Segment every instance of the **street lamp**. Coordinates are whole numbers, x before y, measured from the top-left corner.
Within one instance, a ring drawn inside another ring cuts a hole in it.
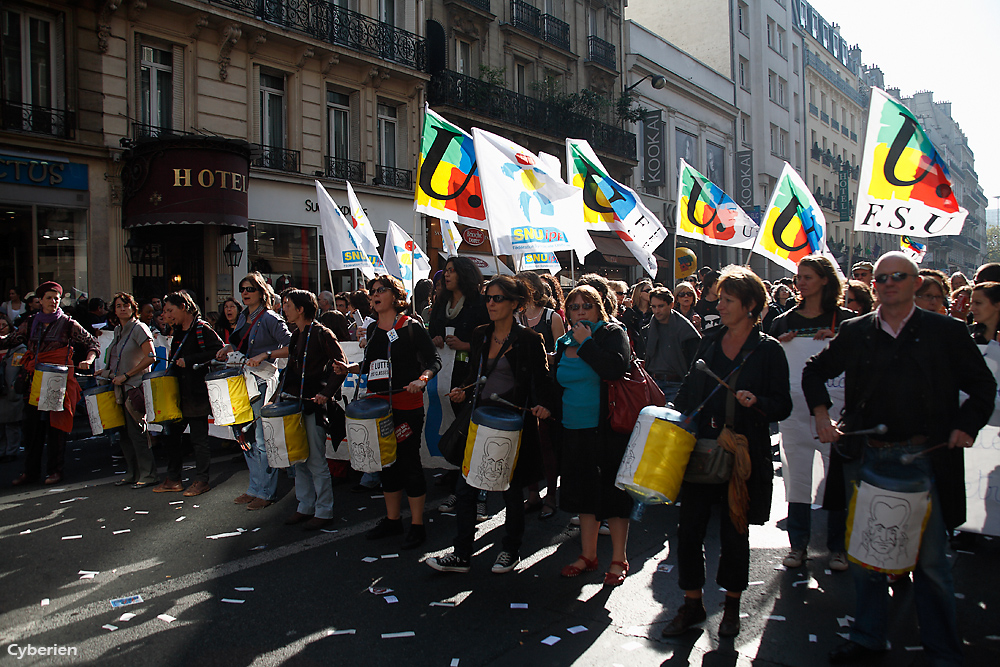
[[[653,88],[658,90],[664,88],[666,81],[664,76],[651,74],[647,74],[643,78],[627,87],[623,91],[623,95],[627,94],[645,80],[651,78],[651,85]]]
[[[139,242],[135,235],[136,234],[131,234],[129,239],[124,246],[128,256],[128,261],[132,264],[138,264],[142,262],[145,252],[145,248],[143,244]]]
[[[227,266],[234,268],[240,265],[243,253],[243,249],[236,243],[234,236],[231,236],[231,239],[228,245],[224,248],[223,253]]]

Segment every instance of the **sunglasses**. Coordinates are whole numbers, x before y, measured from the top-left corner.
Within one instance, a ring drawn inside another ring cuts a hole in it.
[[[258,291],[258,288],[257,288],[253,286],[241,286],[240,288],[240,292],[243,293],[253,293]]]
[[[588,302],[580,303],[567,304],[566,309],[572,312],[575,312],[581,309],[581,308],[586,311],[590,311],[595,307],[594,304]]]
[[[487,303],[491,302],[496,303],[501,303],[508,300],[506,296],[499,294],[494,295],[486,295],[485,299]]]
[[[391,290],[391,288],[383,286],[379,286],[379,287],[373,289],[372,292],[374,294],[381,294]]]
[[[901,282],[911,276],[916,276],[916,274],[911,274],[906,272],[899,271],[886,274],[879,274],[874,277],[874,281],[879,284],[884,284],[891,279],[894,282]]]
[[[689,292],[685,292],[677,295],[677,298],[693,297],[694,295],[695,294]]]

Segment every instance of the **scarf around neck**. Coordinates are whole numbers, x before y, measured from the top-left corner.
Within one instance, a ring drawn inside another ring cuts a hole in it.
[[[56,309],[52,314],[46,314],[42,311],[38,311],[33,317],[31,329],[30,337],[34,338],[37,332],[41,329],[42,325],[50,324],[56,321],[65,315],[61,308],[58,305]]]

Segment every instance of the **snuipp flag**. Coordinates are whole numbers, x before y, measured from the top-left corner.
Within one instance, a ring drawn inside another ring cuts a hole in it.
[[[677,232],[679,236],[701,240],[711,244],[740,248],[752,248],[757,235],[758,226],[737,204],[716,185],[681,159],[679,173],[679,203],[677,207]]]
[[[455,221],[466,225],[485,228],[486,212],[484,207],[473,138],[462,129],[441,117],[425,105],[425,114],[417,172],[417,181],[414,203],[415,210],[437,218]]]
[[[651,276],[655,277],[658,267],[652,252],[668,237],[666,230],[633,190],[611,178],[598,157],[587,141],[566,138],[570,183],[583,191],[583,214],[589,230],[609,230],[615,232],[634,256]]]
[[[400,278],[406,288],[408,296],[412,296],[412,288],[416,281],[428,277],[431,268],[427,257],[406,232],[393,221],[389,219],[384,259],[384,263],[390,274]]]
[[[351,182],[347,182],[348,205],[351,213],[351,223],[358,239],[377,273],[382,274],[386,273],[386,269],[378,252],[378,242],[373,227],[352,187]]]
[[[531,270],[536,271],[545,271],[555,275],[561,270],[561,264],[554,253],[526,253],[518,259],[517,267],[519,271]]]
[[[921,263],[927,251],[926,245],[909,236],[900,236],[900,250],[917,263]]]
[[[544,161],[524,147],[497,135],[475,128],[473,134],[481,182],[487,213],[487,220],[495,255],[518,255],[528,252],[549,252],[570,249],[575,250],[581,262],[595,247],[581,219],[582,190],[564,182],[548,161]]]
[[[773,261],[793,273],[797,271],[797,263],[808,254],[823,254],[826,250],[825,237],[825,218],[819,206],[797,172],[786,162],[771,198],[754,245],[753,251]]]
[[[900,235],[916,235],[923,237],[960,234],[968,211],[959,206],[949,180],[947,166],[910,110],[892,99],[880,89],[872,88],[854,229],[858,231],[878,232]]]
[[[360,269],[367,278],[374,278],[376,274],[371,262],[351,224],[346,220],[332,198],[322,184],[317,179],[315,182],[323,237],[328,267],[332,270],[347,270]]]

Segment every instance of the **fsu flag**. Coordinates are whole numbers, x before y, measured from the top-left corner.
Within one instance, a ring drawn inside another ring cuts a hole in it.
[[[947,166],[910,110],[892,99],[880,89],[872,88],[854,230],[923,237],[960,234],[968,212],[959,206],[948,177]]]
[[[727,195],[717,186],[681,158],[679,173],[679,203],[677,207],[677,234],[681,236],[704,241],[711,244],[740,248],[752,248],[757,235],[758,225]]]
[[[810,254],[821,254],[826,251],[825,238],[825,218],[819,206],[797,172],[786,162],[763,218],[761,227],[752,250],[794,273],[800,260]]]
[[[414,207],[416,211],[445,220],[449,220],[476,227],[486,228],[486,216],[472,137],[460,128],[441,117],[425,105],[425,114],[418,165]]]
[[[925,243],[918,242],[917,240],[909,236],[900,236],[900,245],[901,251],[917,263],[921,263],[927,251]]]
[[[658,266],[652,252],[668,237],[665,228],[632,189],[612,179],[597,155],[587,141],[566,138],[570,183],[583,190],[583,211],[587,229],[596,231],[607,230],[616,233],[633,255],[651,276],[656,277]]]

